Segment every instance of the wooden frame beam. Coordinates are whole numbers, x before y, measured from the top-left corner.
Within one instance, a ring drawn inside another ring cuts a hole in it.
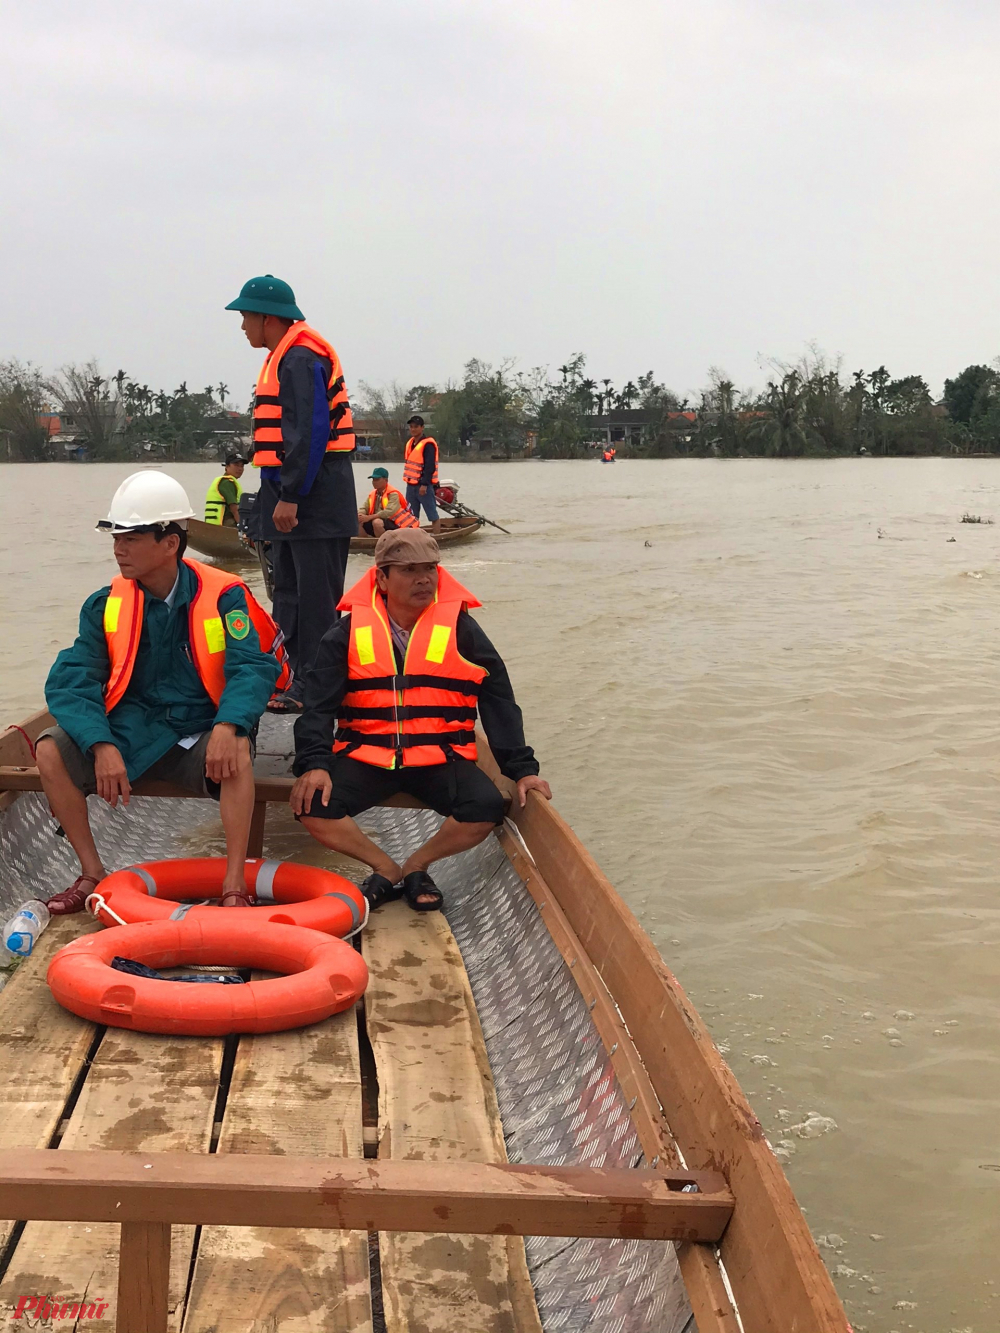
[[[163,1257],[163,1234],[155,1225],[194,1224],[473,1234],[539,1235],[706,1241],[719,1240],[732,1214],[733,1200],[723,1178],[715,1172],[593,1169],[463,1162],[438,1163],[408,1160],[317,1159],[262,1155],[86,1152],[43,1149],[0,1152],[0,1215],[22,1219],[154,1225],[152,1232],[132,1232],[136,1246]]]

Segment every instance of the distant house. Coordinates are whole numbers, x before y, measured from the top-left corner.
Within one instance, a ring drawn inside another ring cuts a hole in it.
[[[363,417],[359,415],[353,416],[356,443],[360,451],[381,457],[384,438],[384,424],[380,419]]]
[[[65,412],[45,411],[36,418],[39,425],[47,431],[50,456],[57,460],[61,459],[81,461],[87,456],[86,443],[81,437],[82,433],[73,415]]]
[[[586,416],[584,420],[592,446],[597,447],[626,443],[633,446],[639,446],[651,428],[663,419],[662,414],[644,409],[613,409],[610,413]],[[666,419],[671,426],[681,431],[694,426],[698,415],[693,411],[673,411],[666,413]]]

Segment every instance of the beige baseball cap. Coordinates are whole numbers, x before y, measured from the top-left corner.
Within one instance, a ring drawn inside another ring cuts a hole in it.
[[[395,564],[440,563],[440,551],[438,543],[430,533],[418,528],[406,528],[387,531],[378,539],[375,549],[375,565],[380,568]]]

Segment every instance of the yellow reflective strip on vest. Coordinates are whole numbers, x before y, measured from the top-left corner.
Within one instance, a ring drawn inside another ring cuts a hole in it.
[[[359,626],[355,631],[355,649],[359,663],[363,665],[369,665],[376,661],[373,641],[372,628],[368,626]]]
[[[434,625],[431,633],[425,660],[439,664],[443,663],[444,656],[450,639],[451,629],[449,625]]]
[[[122,602],[122,598],[109,596],[106,602],[103,625],[105,633],[112,633],[117,632]]]
[[[225,633],[221,617],[208,618],[204,623],[205,638],[208,651],[211,655],[225,651]]]

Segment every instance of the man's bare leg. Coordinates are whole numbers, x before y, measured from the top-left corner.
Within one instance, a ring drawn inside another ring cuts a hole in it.
[[[434,836],[409,856],[402,867],[403,877],[415,871],[426,871],[433,862],[472,848],[480,844],[495,827],[490,822],[459,822],[449,815]],[[434,900],[434,894],[417,894],[417,901],[429,902]]]
[[[399,865],[394,861],[363,833],[354,820],[349,816],[336,820],[303,816],[299,821],[307,831],[324,846],[353,858],[368,866],[376,873],[382,875],[394,885],[398,883],[402,875]]]
[[[233,893],[246,894],[245,864],[255,797],[254,775],[252,766],[249,762],[234,776],[222,779],[220,785],[220,814],[226,841],[227,865],[221,894]]]
[[[89,821],[86,797],[72,782],[56,743],[50,736],[39,741],[36,751],[36,761],[45,795],[53,816],[61,826],[79,860],[82,874],[96,881],[102,880],[106,873],[96,846]]]

